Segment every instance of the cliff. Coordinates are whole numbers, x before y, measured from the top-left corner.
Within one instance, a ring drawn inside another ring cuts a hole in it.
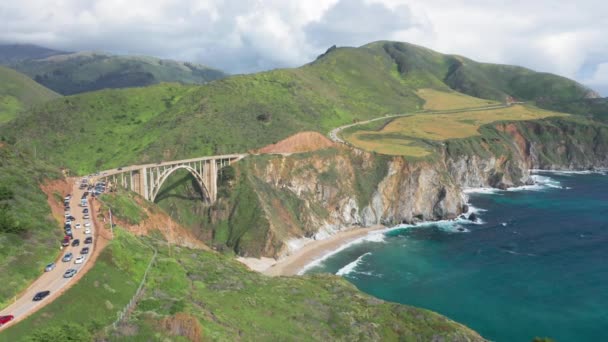
[[[210,208],[195,210],[202,218],[193,225],[203,239],[220,249],[227,248],[242,256],[278,258],[297,248],[308,239],[319,239],[352,226],[392,225],[403,223],[454,218],[466,210],[466,197],[461,190],[470,187],[486,187],[505,188],[532,183],[529,169],[555,169],[584,170],[596,167],[608,167],[608,126],[578,119],[563,118],[537,121],[496,123],[483,126],[478,137],[450,140],[438,145],[437,153],[429,158],[414,160],[396,156],[385,156],[340,146],[318,151],[287,156],[275,155],[251,156],[235,165],[235,179],[222,183],[220,200]]]

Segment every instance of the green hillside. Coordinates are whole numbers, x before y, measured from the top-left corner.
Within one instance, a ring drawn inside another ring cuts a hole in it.
[[[0,282],[5,286],[0,287],[0,307],[4,307],[12,298],[24,289],[28,284],[42,273],[46,264],[55,260],[62,235],[61,226],[52,218],[50,208],[47,202],[47,197],[40,188],[40,184],[46,180],[62,177],[57,169],[37,160],[31,155],[4,143],[0,143],[0,247]],[[60,204],[64,194],[57,194]]]
[[[413,44],[392,42],[375,42],[365,46],[371,49],[378,50],[383,50],[393,58],[401,75],[413,83],[425,83],[432,84],[440,88],[447,86],[452,89],[475,97],[503,101],[509,96],[522,101],[539,101],[543,103],[582,99],[586,97],[598,97],[596,93],[584,86],[572,80],[549,73],[541,73],[518,66],[480,63],[461,56],[441,54],[431,50]]]
[[[61,96],[37,83],[28,77],[18,72],[8,68],[0,66],[0,124],[5,123],[15,118],[18,113],[36,104],[42,103]]]
[[[0,64],[9,65],[25,60],[32,59],[40,59],[49,57],[55,55],[68,53],[68,52],[51,49],[31,44],[0,44]]]
[[[272,278],[250,271],[232,258],[215,253],[168,245],[164,241],[147,238],[137,238],[117,227],[117,236],[104,251],[91,271],[78,283],[57,300],[22,322],[0,333],[0,339],[10,341],[40,341],[59,340],[82,341],[98,340],[111,341],[321,341],[355,340],[376,341],[396,340],[411,341],[484,341],[473,331],[438,314],[422,309],[382,301],[362,293],[344,279],[334,276],[282,277]],[[115,329],[111,325],[117,314],[131,299],[152,256],[152,250],[146,244],[152,245],[159,251],[145,283],[143,294],[126,320]]]
[[[417,95],[416,90],[431,88],[450,91],[454,87],[476,96],[503,100],[507,93],[522,99],[537,99],[548,91],[544,82],[552,80],[555,92],[550,93],[560,100],[582,98],[590,92],[576,82],[555,76],[535,73],[523,68],[482,64],[459,57],[440,54],[427,49],[403,43],[377,42],[358,48],[343,48],[331,49],[315,61],[299,68],[278,70],[249,75],[234,76],[199,86],[164,84],[143,88],[101,91],[73,96],[37,107],[8,127],[0,130],[0,135],[16,139],[21,147],[32,150],[36,148],[52,161],[82,173],[139,162],[149,162],[222,153],[245,152],[277,141],[299,131],[310,130],[325,133],[337,126],[390,113],[401,113],[421,110],[425,101]],[[522,79],[530,79],[525,87],[521,85]]]
[[[120,88],[146,86],[163,82],[178,82],[194,84],[201,84],[227,76],[223,72],[198,64],[161,59],[143,56],[121,56],[95,52],[80,52],[69,54],[58,54],[39,59],[24,59],[10,65],[12,67],[29,76],[41,84],[59,93],[66,95],[91,91],[108,88]]]

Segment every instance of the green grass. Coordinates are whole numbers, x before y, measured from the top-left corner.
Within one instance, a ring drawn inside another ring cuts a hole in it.
[[[44,163],[34,160],[32,155],[20,151],[9,145],[0,147],[0,188],[11,193],[0,200],[0,215],[2,219],[0,233],[0,283],[5,284],[0,289],[0,307],[4,307],[36,278],[43,273],[45,265],[55,260],[58,255],[62,231],[60,223],[54,220],[46,196],[39,186],[46,179],[55,179],[60,177],[58,170]]]
[[[144,88],[108,90],[68,97],[38,106],[17,121],[0,130],[0,135],[17,141],[21,148],[38,151],[52,162],[82,173],[129,164],[228,153],[244,152],[271,144],[303,130],[325,133],[340,125],[390,114],[411,112],[423,108],[424,100],[416,94],[418,90],[450,92],[467,103],[476,99],[453,93],[452,88],[485,98],[503,100],[507,93],[526,100],[545,96],[546,80],[552,80],[560,85],[553,88],[555,96],[566,99],[582,97],[587,90],[573,81],[537,73],[521,68],[481,64],[461,57],[444,55],[417,46],[391,42],[378,42],[359,48],[337,48],[311,63],[296,69],[285,69],[231,77],[200,86],[186,86],[174,84],[162,84]],[[467,79],[462,83],[454,82],[455,73]],[[519,83],[522,77],[538,88]]]
[[[374,130],[368,130],[364,128],[353,127],[342,134],[345,139],[352,144],[362,149],[388,155],[400,155],[412,158],[426,157],[434,153],[437,145],[432,142],[444,141],[450,139],[462,139],[472,137],[480,134],[479,130],[481,126],[498,121],[514,121],[537,120],[552,117],[563,117],[565,114],[540,109],[530,106],[514,105],[506,108],[476,111],[469,111],[447,114],[415,114],[393,119],[388,123]]]
[[[119,188],[118,193],[107,193],[102,195],[101,199],[104,209],[111,209],[114,216],[126,222],[130,225],[137,225],[147,218],[147,215],[135,198],[136,194]],[[140,201],[145,201],[141,197]]]
[[[0,341],[23,341],[41,334],[43,332],[68,323],[75,324],[84,328],[91,333],[98,333],[116,319],[116,314],[130,301],[136,290],[153,253],[151,249],[137,238],[120,229],[115,229],[115,237],[99,257],[94,267],[76,284],[57,299],[20,323],[9,328],[0,333]]]
[[[56,98],[60,96],[52,91],[40,85],[28,77],[18,72],[8,68],[0,66],[0,125],[13,120],[22,111],[29,108],[34,105]]]
[[[56,55],[41,59],[27,59],[14,63],[14,68],[26,74],[41,84],[59,93],[67,95],[109,88],[120,88],[146,86],[163,82],[176,82],[192,84],[201,84],[227,76],[222,72],[202,65],[166,60],[143,56],[118,56],[101,53],[82,52],[78,53]]]
[[[272,278],[249,271],[231,258],[219,254],[176,247],[169,250],[162,242],[157,245],[159,252],[158,261],[149,275],[144,296],[126,325],[109,335],[111,341],[179,339],[179,335],[165,329],[160,323],[163,319],[181,313],[195,317],[202,327],[202,338],[209,341],[250,340],[260,341],[341,340],[429,340],[442,337],[448,340],[467,337],[473,340],[481,340],[473,332],[432,312],[401,305],[383,302],[360,292],[345,280],[334,276],[323,276],[280,278]]]

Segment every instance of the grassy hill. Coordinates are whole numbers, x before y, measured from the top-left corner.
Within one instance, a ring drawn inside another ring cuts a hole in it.
[[[587,97],[600,97],[597,93],[574,81],[554,74],[536,72],[532,70],[518,66],[480,63],[461,56],[440,54],[436,52],[413,44],[381,41],[366,45],[366,47],[377,50],[382,49],[393,58],[401,75],[412,82],[427,83],[441,88],[446,86],[457,91],[480,98],[504,101],[507,96],[511,96],[523,101],[538,101],[549,102],[580,99]]]
[[[41,84],[59,93],[66,95],[91,91],[108,88],[120,88],[146,86],[163,82],[178,82],[196,84],[201,84],[227,76],[223,72],[198,64],[168,60],[142,56],[122,56],[96,52],[79,52],[68,54],[56,54],[43,58],[25,59],[9,64],[15,69],[29,76]]]
[[[46,58],[55,55],[68,53],[68,52],[51,49],[31,44],[0,44],[0,64],[9,65],[25,60]]]
[[[337,126],[391,113],[402,113],[422,110],[426,100],[418,93],[421,89],[447,91],[460,90],[467,94],[501,102],[507,94],[526,100],[553,97],[562,100],[583,98],[592,95],[588,89],[573,81],[553,75],[535,73],[524,68],[483,64],[456,56],[443,55],[421,47],[403,43],[377,42],[358,48],[333,48],[313,62],[299,68],[276,70],[256,74],[235,76],[198,86],[162,84],[144,88],[102,91],[72,96],[36,107],[9,127],[0,130],[0,135],[16,139],[21,147],[32,150],[36,148],[52,161],[81,173],[139,162],[149,162],[222,153],[244,152],[276,142],[299,131],[316,131],[324,133]],[[460,96],[460,101],[471,103],[471,99]],[[549,89],[544,82],[552,82]]]
[[[42,103],[55,98],[60,97],[60,95],[42,86],[23,74],[8,68],[0,66],[0,124],[5,123],[15,118],[18,113],[36,104]]]
[[[91,271],[57,300],[22,322],[0,333],[0,339],[14,341],[44,341],[60,339],[75,341],[103,340],[108,341],[152,341],[160,340],[183,341],[289,341],[310,340],[314,341],[357,340],[375,341],[390,340],[419,341],[484,341],[475,332],[438,314],[422,309],[382,301],[362,293],[345,280],[335,276],[320,276],[272,278],[250,271],[232,258],[211,252],[167,245],[164,241],[151,238],[137,238],[117,227],[117,236],[104,251]],[[114,329],[110,326],[117,314],[132,298],[152,255],[151,248],[145,245],[151,245],[159,251],[145,283],[144,291],[127,320]]]
[[[11,299],[42,273],[46,264],[55,260],[62,235],[62,231],[58,222],[53,219],[46,195],[40,188],[40,184],[49,179],[57,179],[62,176],[57,169],[34,159],[32,155],[16,149],[9,145],[0,142],[0,246],[0,282],[5,285],[0,288],[0,307],[4,307]],[[57,193],[60,206],[63,194]]]

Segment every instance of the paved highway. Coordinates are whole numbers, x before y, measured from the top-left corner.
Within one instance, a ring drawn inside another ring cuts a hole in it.
[[[75,269],[79,272],[84,268],[93,252],[98,236],[95,229],[93,220],[84,220],[82,212],[84,208],[80,206],[81,197],[84,191],[78,189],[78,183],[74,183],[73,188],[72,197],[70,201],[71,213],[76,219],[72,224],[72,230],[74,239],[80,239],[80,245],[75,247],[69,246],[63,248],[60,255],[57,260],[49,260],[49,263],[55,261],[56,267],[52,271],[44,273],[27,288],[14,303],[1,311],[0,316],[5,315],[14,315],[14,320],[0,328],[0,330],[17,322],[23,319],[40,308],[51,302],[58,297],[68,284],[75,281],[75,278],[79,276],[78,272],[73,278],[63,278],[65,271],[71,268]],[[86,256],[83,264],[75,264],[74,261],[80,254],[83,247],[89,247],[89,252]],[[32,300],[36,293],[47,290],[50,290],[50,295],[40,301],[34,301]],[[73,258],[69,263],[60,261],[67,252],[72,252]],[[85,234],[84,222],[91,222],[91,234]],[[89,236],[93,236],[93,244],[84,244],[84,239]],[[74,228],[76,223],[80,223],[82,227],[79,229]],[[58,248],[62,245],[59,239],[57,243]],[[91,211],[90,216],[95,215]],[[41,273],[45,270],[41,268]]]

